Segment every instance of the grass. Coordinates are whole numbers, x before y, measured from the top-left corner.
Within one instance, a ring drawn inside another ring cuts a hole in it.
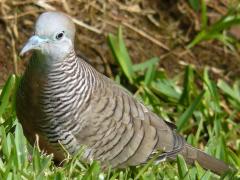
[[[240,129],[237,120],[239,118],[240,96],[240,85],[238,80],[232,87],[222,80],[216,82],[212,81],[206,68],[203,74],[198,74],[192,66],[187,66],[184,72],[173,78],[168,78],[165,72],[157,69],[158,58],[153,58],[141,64],[133,64],[125,46],[122,36],[122,30],[120,29],[117,36],[113,35],[109,35],[109,44],[114,55],[121,68],[117,78],[120,82],[131,89],[136,97],[145,103],[148,107],[168,121],[174,121],[179,132],[185,135],[188,142],[197,147],[204,147],[206,152],[233,165],[238,168],[240,167],[240,142],[239,137]],[[210,172],[204,170],[197,164],[193,167],[187,166],[184,160],[180,155],[175,163],[165,162],[157,166],[151,161],[147,164],[143,166],[128,168],[124,170],[110,170],[106,172],[102,172],[98,162],[94,162],[89,165],[82,162],[78,159],[81,153],[69,159],[61,166],[54,165],[51,155],[45,155],[36,147],[29,145],[23,134],[22,129],[16,118],[14,97],[18,82],[18,78],[12,74],[1,91],[0,102],[0,135],[1,139],[0,144],[0,179],[210,179],[219,177]],[[240,178],[240,172],[235,174],[231,173],[224,175],[224,179]]]
[[[197,34],[195,38],[189,43],[188,48],[192,48],[193,47],[199,43],[205,40],[218,40],[222,42],[223,44],[232,49],[234,49],[233,43],[237,43],[237,42],[235,38],[228,35],[227,30],[228,30],[235,25],[239,25],[240,23],[240,4],[239,4],[235,7],[229,7],[227,14],[223,16],[218,20],[215,22],[210,26],[208,26],[208,22],[207,7],[206,0],[201,0],[201,31]],[[199,4],[200,4],[198,0],[189,0],[189,2],[194,10],[196,11],[200,9]]]
[[[209,77],[209,72],[207,66],[202,74],[198,73],[191,65],[186,66],[185,71],[170,79],[164,71],[157,68],[157,63],[162,60],[155,57],[140,64],[133,64],[123,40],[121,27],[117,35],[109,35],[108,42],[114,57],[120,66],[119,72],[116,76],[116,81],[131,90],[135,97],[142,101],[153,111],[166,120],[176,123],[178,132],[184,135],[189,143],[196,147],[201,148],[208,153],[240,169],[240,128],[239,124],[240,98],[240,84],[237,80],[232,86],[220,79],[217,83]],[[12,74],[1,91],[0,105],[0,179],[35,179],[39,180],[44,179],[105,179],[109,180],[118,179],[141,179],[145,180],[160,179],[235,179],[240,178],[240,171],[236,172],[230,172],[220,177],[210,172],[203,169],[196,162],[195,166],[187,166],[183,158],[179,155],[176,162],[164,162],[158,165],[154,164],[153,160],[142,166],[132,167],[122,170],[114,170],[102,171],[98,162],[93,161],[90,165],[80,161],[81,151],[73,157],[68,158],[62,166],[56,166],[53,162],[52,155],[47,155],[42,153],[37,146],[32,147],[27,141],[23,134],[22,128],[17,120],[15,110],[15,94],[18,84],[19,78]]]

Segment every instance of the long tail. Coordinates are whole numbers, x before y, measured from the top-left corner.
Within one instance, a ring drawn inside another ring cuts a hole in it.
[[[221,175],[228,171],[233,170],[234,170],[234,168],[224,162],[213,157],[198,149],[191,146],[192,145],[186,144],[185,144],[180,154],[182,154],[184,158],[187,163],[192,165],[196,161],[204,168],[210,170],[215,173]]]

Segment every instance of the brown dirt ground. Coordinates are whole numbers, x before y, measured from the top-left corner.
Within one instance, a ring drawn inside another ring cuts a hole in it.
[[[240,61],[238,52],[230,50],[220,43],[216,41],[209,41],[203,42],[191,49],[186,49],[186,45],[190,42],[200,29],[200,13],[196,14],[184,0],[172,0],[168,1],[160,0],[91,0],[26,0],[22,1],[14,0],[1,0],[0,6],[0,87],[10,74],[16,71],[22,73],[29,57],[20,58],[18,54],[25,41],[32,34],[34,22],[40,13],[50,9],[54,9],[63,11],[69,14],[69,15],[101,32],[97,33],[84,27],[77,25],[76,49],[78,54],[82,54],[90,60],[88,61],[100,71],[111,77],[114,73],[114,61],[107,43],[107,35],[110,33],[116,33],[120,24],[123,28],[124,32],[124,38],[131,57],[134,63],[141,62],[155,56],[162,57],[159,66],[165,69],[170,76],[175,75],[183,69],[186,64],[192,64],[200,71],[206,66],[210,67],[211,73],[215,78],[236,79],[240,73]],[[209,1],[208,6],[209,23],[225,14],[229,5],[226,0],[219,0],[217,1]],[[238,36],[240,31],[236,31]]]

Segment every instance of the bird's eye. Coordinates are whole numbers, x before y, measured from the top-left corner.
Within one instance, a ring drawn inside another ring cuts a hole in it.
[[[61,32],[56,35],[56,39],[58,40],[62,39],[62,38],[64,35],[64,31]]]

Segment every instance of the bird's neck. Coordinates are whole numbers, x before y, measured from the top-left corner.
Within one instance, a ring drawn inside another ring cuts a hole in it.
[[[78,81],[77,83],[83,83],[86,81],[91,87],[98,86],[98,80],[95,80],[98,78],[97,71],[90,65],[83,60],[77,57],[74,50],[72,50],[66,55],[64,59],[58,60],[53,59],[49,56],[45,55],[40,52],[34,52],[33,56],[29,63],[29,67],[27,69],[26,73],[28,76],[35,77],[36,80],[44,79],[44,84],[47,83],[50,85],[52,81],[54,82],[59,81],[59,83],[62,83],[69,79],[69,83],[71,79]],[[67,85],[66,83],[65,86]]]
[[[48,54],[45,54],[40,51],[34,51],[34,52],[30,60],[26,73],[30,75],[33,74],[39,75],[42,76],[47,77],[53,72],[61,71],[63,73],[66,68],[71,64],[75,64],[76,62],[77,57],[76,56],[74,50],[72,50],[64,57],[60,59],[54,57]]]
[[[50,70],[55,67],[57,66],[55,65],[60,65],[65,63],[72,62],[76,59],[76,55],[74,50],[71,50],[69,53],[62,57],[56,56],[49,54],[42,53],[41,51],[35,50],[29,63],[29,64],[31,67],[32,68],[33,67],[46,70],[46,73],[50,68]]]

